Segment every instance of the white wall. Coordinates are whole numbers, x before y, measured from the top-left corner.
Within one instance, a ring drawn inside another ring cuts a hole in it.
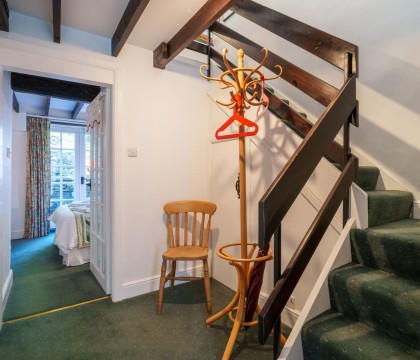
[[[27,137],[26,128],[26,117],[25,113],[17,113],[13,111],[12,130],[12,164],[11,175],[12,179],[11,192],[11,240],[23,238],[25,222],[25,208],[26,186],[26,141]]]
[[[10,237],[11,227],[10,225],[11,221],[10,215],[11,201],[11,156],[12,134],[11,122],[12,120],[12,93],[10,87],[10,73],[4,72],[0,65],[0,163],[0,240],[0,264],[1,288],[2,290],[0,316],[2,315],[3,305],[5,305],[10,288],[12,279],[12,274],[10,269],[11,263],[11,255],[10,251],[11,245]]]
[[[351,143],[353,150],[369,163],[375,164],[413,191],[416,199],[420,199],[420,173],[411,160],[420,156],[420,105],[417,94],[420,81],[420,23],[417,15],[420,10],[420,3],[415,0],[403,0],[396,5],[392,0],[373,0],[368,2],[361,0],[339,3],[333,0],[298,1],[288,0],[256,0],[264,5],[353,43],[359,47],[359,77],[357,83],[357,95],[360,105],[360,128],[351,127]],[[306,61],[301,53],[275,44],[274,49],[281,49],[278,54],[288,59],[297,58],[297,63],[308,69],[312,69],[321,77],[336,83],[341,77],[336,71],[325,69],[315,61]],[[271,48],[272,35],[264,32],[252,31],[252,37],[264,39],[261,43]],[[239,15],[231,24],[239,25]],[[248,25],[241,28],[248,29]]]
[[[113,171],[111,195],[112,201],[112,293],[114,301],[157,289],[160,272],[160,255],[166,244],[166,238],[162,207],[165,202],[175,199],[188,198],[209,199],[207,132],[207,98],[205,94],[207,83],[199,77],[197,64],[174,61],[164,71],[152,68],[152,52],[126,45],[117,59],[68,46],[55,44],[9,33],[0,33],[0,65],[10,71],[19,71],[44,76],[50,74],[54,77],[85,82],[112,87],[113,102],[112,135],[112,165]],[[138,158],[127,158],[127,147],[136,147],[140,150]],[[10,206],[4,210],[10,221]]]
[[[169,64],[164,71],[151,67],[152,53],[133,46],[126,46],[118,58],[122,70],[120,91],[124,96],[123,116],[118,119],[118,124],[123,126],[124,147],[137,147],[140,155],[136,158],[123,157],[124,172],[122,200],[124,205],[123,233],[124,243],[122,255],[124,259],[122,267],[124,289],[131,295],[156,289],[161,261],[161,254],[166,247],[166,229],[163,222],[162,205],[166,202],[178,199],[209,199],[209,189],[207,137],[208,122],[206,89],[208,83],[199,77],[198,67],[175,61]]]

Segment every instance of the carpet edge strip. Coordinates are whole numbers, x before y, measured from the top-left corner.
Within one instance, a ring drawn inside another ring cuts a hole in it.
[[[85,305],[110,298],[109,294],[106,296],[102,297],[75,304],[43,312],[26,316],[19,318],[6,321],[1,323],[1,325],[6,324],[8,324],[16,322],[33,318],[65,310]]]

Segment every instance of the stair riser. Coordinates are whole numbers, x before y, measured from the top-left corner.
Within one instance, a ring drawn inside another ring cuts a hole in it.
[[[410,218],[411,214],[413,200],[413,196],[411,193],[400,191],[374,191],[372,192],[368,192],[368,226],[369,228],[392,222]]]
[[[356,320],[364,323],[411,346],[420,349],[420,310],[418,305],[420,301],[420,288],[416,283],[405,280],[392,275],[360,266],[355,266],[335,272],[330,275],[329,283],[332,303],[336,310]]]

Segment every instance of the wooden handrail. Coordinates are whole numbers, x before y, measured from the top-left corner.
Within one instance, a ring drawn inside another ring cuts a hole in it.
[[[280,278],[259,314],[259,342],[264,343],[278,319],[282,311],[317,247],[328,227],[337,210],[347,193],[355,177],[357,169],[357,158],[351,156],[345,167],[302,241]]]
[[[283,70],[281,78],[289,83],[326,107],[337,95],[338,90],[333,86],[277,55],[270,51],[270,54],[265,64],[266,68],[275,73],[277,73],[276,65],[280,65]],[[259,63],[263,60],[264,55],[261,51],[261,46],[225,26],[219,22],[215,22],[210,28],[210,31],[237,49],[241,48],[251,58]]]
[[[269,241],[275,230],[291,206],[322,157],[341,128],[355,109],[356,105],[356,76],[352,75],[341,89],[337,97],[325,110],[319,119],[281,171],[259,202],[259,246],[264,247]]]
[[[253,1],[241,1],[232,6],[231,10],[243,17],[266,29],[320,58],[344,70],[343,54],[349,53],[353,54],[352,64],[353,72],[357,74],[357,58],[358,50],[357,46],[325,32],[264,6]]]

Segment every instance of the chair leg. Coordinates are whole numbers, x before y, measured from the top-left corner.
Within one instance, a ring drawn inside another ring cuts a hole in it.
[[[203,259],[204,279],[206,296],[207,310],[209,315],[212,315],[211,294],[210,282],[209,271],[208,262],[206,258],[204,261]]]
[[[176,261],[174,260],[172,260],[171,269],[171,274],[170,272],[171,279],[171,281],[170,284],[172,290],[174,287],[174,281],[173,277],[175,277],[176,269]]]
[[[161,274],[159,290],[157,306],[157,314],[160,315],[162,311],[163,302],[164,286],[166,282],[166,266],[167,262],[164,258],[162,262]]]

